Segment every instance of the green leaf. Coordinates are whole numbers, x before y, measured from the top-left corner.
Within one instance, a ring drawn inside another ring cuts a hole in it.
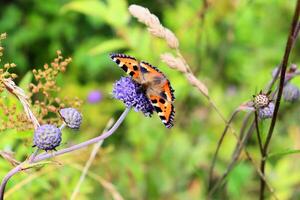
[[[33,76],[31,71],[28,71],[22,79],[19,84],[19,85],[25,92],[26,94],[28,91],[29,87],[28,87],[31,82],[32,78],[32,76]]]
[[[115,26],[116,27],[121,27],[126,25],[129,19],[128,6],[126,1],[124,0],[111,0],[109,1],[108,2],[108,7],[110,15],[109,20],[110,18],[111,25]]]
[[[278,153],[274,153],[268,154],[270,155],[266,158],[269,159],[275,157],[280,157],[292,154],[295,154],[300,153],[300,149],[294,149],[290,150],[292,149],[288,149],[286,150]]]
[[[105,4],[105,3],[101,1],[91,0],[87,0],[83,1],[74,1],[64,5],[61,11],[64,13],[64,12],[71,11],[76,11],[84,14],[88,16],[95,17],[99,19],[101,19],[110,25],[114,27],[121,27],[125,25],[129,19],[129,15],[127,9],[127,5],[126,1],[122,0],[114,0],[108,1],[108,4]]]
[[[94,55],[101,54],[107,52],[111,52],[119,49],[126,48],[127,46],[126,42],[124,40],[120,39],[113,39],[102,42],[98,45],[97,45],[88,52],[92,55]]]
[[[90,16],[94,17],[103,18],[107,20],[106,18],[107,14],[107,8],[104,2],[95,0],[86,0],[84,1],[74,1],[64,5],[61,10],[63,13],[69,11],[76,11],[84,14]]]
[[[40,161],[42,162],[32,163],[27,163],[27,162],[22,165],[22,169],[25,170],[23,169],[37,168],[35,167],[39,168],[49,164],[54,164],[54,162],[52,161]]]

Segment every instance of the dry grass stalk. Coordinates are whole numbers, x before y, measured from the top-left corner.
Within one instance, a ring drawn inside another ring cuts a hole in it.
[[[191,73],[186,73],[185,75],[190,84],[195,87],[204,95],[209,99],[209,93],[207,87],[199,80]]]
[[[182,61],[183,60],[177,57],[175,57],[170,53],[163,53],[165,54],[161,54],[160,59],[161,57],[161,60],[167,64],[170,68],[177,70],[183,73],[186,73],[187,71],[187,69],[184,62]]]
[[[17,97],[21,103],[28,118],[32,123],[35,129],[40,125],[38,121],[33,113],[30,108],[30,105],[28,101],[29,98],[28,98],[23,90],[14,83],[12,79],[8,78],[9,79],[3,79],[2,82],[8,91]]]
[[[145,24],[148,28],[148,31],[153,35],[157,37],[165,39],[167,43],[170,48],[176,49],[180,46],[178,40],[173,32],[161,25],[160,21],[159,21],[158,17],[151,13],[148,9],[141,6],[135,5],[134,4],[129,6],[129,12],[130,12],[132,16],[136,17],[140,22]]]
[[[179,42],[177,38],[173,32],[167,28],[162,25],[159,20],[158,17],[151,13],[148,9],[141,6],[135,5],[134,4],[129,6],[129,11],[131,15],[138,19],[139,22],[144,23],[147,27],[149,32],[156,37],[163,38],[167,43],[170,48],[175,49],[177,53],[177,57],[175,57],[169,53],[162,54],[161,57],[162,61],[166,63],[170,68],[175,69],[183,73],[184,73],[191,85],[197,88],[202,94],[208,98],[209,96],[207,87],[199,80],[195,76],[190,69],[189,65],[187,63],[184,58],[181,54],[179,50]]]

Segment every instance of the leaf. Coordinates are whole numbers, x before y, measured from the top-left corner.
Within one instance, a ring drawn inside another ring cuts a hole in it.
[[[27,93],[29,89],[29,87],[28,87],[31,82],[32,78],[32,76],[33,76],[31,71],[28,71],[22,79],[19,84],[20,88],[21,88],[23,89],[25,93]]]
[[[112,25],[116,27],[121,27],[126,25],[129,19],[129,17],[127,1],[123,0],[111,0],[109,1],[108,2],[108,7],[110,15],[110,20]]]
[[[74,1],[64,5],[61,10],[63,13],[69,11],[76,11],[84,14],[89,16],[102,18],[106,18],[107,14],[107,8],[105,4],[101,1],[93,0],[87,0],[83,1]]]
[[[49,164],[57,164],[52,161],[40,161],[42,162],[32,163],[27,163],[27,162],[22,165],[22,169],[24,170],[32,168],[39,168]]]
[[[108,1],[108,4],[105,4],[105,3],[101,1],[91,0],[86,0],[84,1],[74,1],[63,6],[62,10],[60,11],[64,12],[72,10],[70,11],[76,11],[84,14],[88,16],[95,17],[103,20],[110,25],[114,27],[120,27],[125,25],[129,19],[129,15],[127,9],[127,5],[126,1],[122,0],[114,0]]]
[[[94,55],[101,54],[107,52],[111,52],[119,49],[126,48],[127,46],[126,42],[120,39],[112,39],[104,42],[102,42],[98,45],[97,45],[88,52],[92,55]]]
[[[269,159],[275,157],[280,157],[292,154],[295,154],[300,153],[300,149],[294,149],[290,150],[292,149],[288,149],[286,150],[278,153],[274,153],[268,154],[270,155],[266,158]]]

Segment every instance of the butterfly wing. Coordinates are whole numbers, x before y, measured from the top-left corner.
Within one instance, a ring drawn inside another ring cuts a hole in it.
[[[175,98],[173,93],[174,91],[171,86],[170,83],[163,73],[155,67],[148,63],[143,61],[139,62],[133,57],[123,54],[110,54],[111,59],[137,82],[145,86],[146,86],[146,93],[151,102],[152,105],[160,118],[164,124],[167,128],[171,128],[173,125],[175,111],[174,107],[173,102]]]
[[[139,83],[140,83],[140,69],[139,62],[133,57],[123,54],[110,54],[111,59],[121,68],[136,81]]]
[[[172,102],[166,100],[160,96],[157,96],[153,94],[150,94],[148,95],[152,105],[163,123],[167,128],[171,128],[173,125],[175,111]]]
[[[160,71],[155,67],[148,63],[142,61],[140,64],[141,71],[145,71],[145,72],[141,74],[144,75],[149,81],[149,85],[147,89],[146,93],[161,120],[167,128],[171,128],[173,125],[175,111],[174,107],[173,102],[175,98],[173,93],[174,91],[171,86],[170,83],[163,73]]]

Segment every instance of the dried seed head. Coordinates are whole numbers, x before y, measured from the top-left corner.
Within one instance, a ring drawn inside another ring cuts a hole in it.
[[[165,31],[165,38],[169,47],[175,49],[177,49],[179,46],[179,42],[177,38],[174,33],[170,30],[166,28]]]
[[[261,91],[258,95],[254,96],[254,104],[255,108],[262,108],[268,106],[270,102],[270,100],[267,94],[263,94]]]
[[[162,61],[166,63],[170,68],[175,69],[181,72],[185,73],[187,71],[187,67],[186,69],[185,64],[181,58],[175,57],[171,54],[169,53],[164,53],[166,54],[162,54],[161,57]]]
[[[147,27],[149,32],[153,35],[157,37],[165,39],[167,43],[170,48],[176,49],[179,47],[179,43],[177,38],[174,33],[170,30],[161,25],[159,18],[153,14],[146,8],[141,6],[135,5],[130,5],[129,7],[129,11],[131,15],[137,18],[139,22],[144,23]]]

